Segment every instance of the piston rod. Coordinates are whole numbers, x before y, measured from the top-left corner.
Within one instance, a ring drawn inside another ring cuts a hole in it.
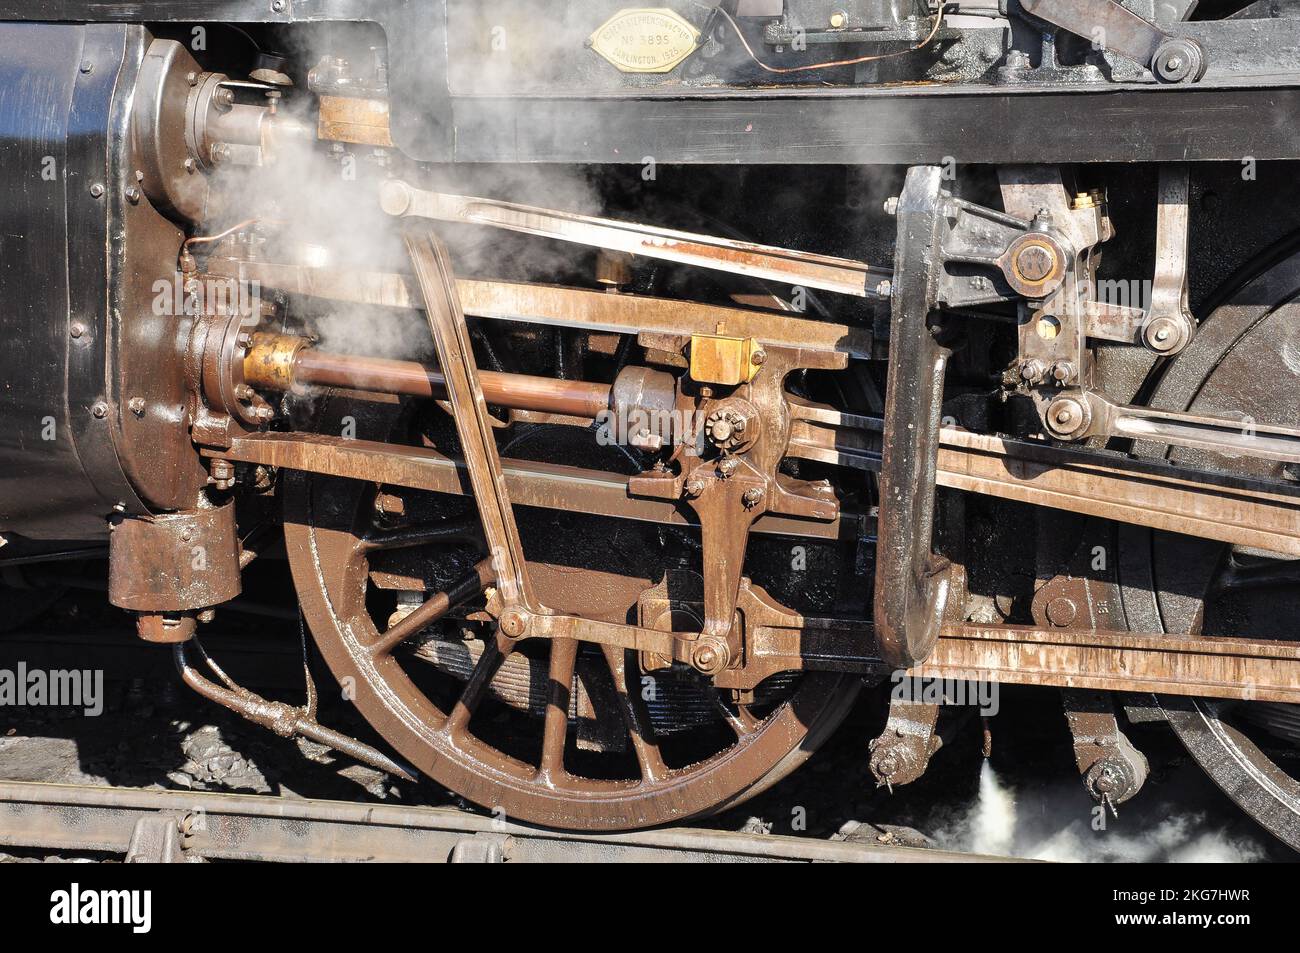
[[[321,352],[309,347],[286,346],[284,335],[256,334],[244,359],[244,380],[253,387],[280,390],[295,385],[321,386],[434,399],[446,399],[445,379],[441,371],[415,362]],[[485,398],[489,404],[515,409],[594,419],[610,408],[611,385],[527,375],[480,371],[478,377]]]

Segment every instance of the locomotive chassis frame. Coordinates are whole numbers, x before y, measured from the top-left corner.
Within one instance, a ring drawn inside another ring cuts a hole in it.
[[[1229,68],[1256,64],[1263,75],[1171,86],[1113,83],[1030,82],[1013,87],[967,83],[911,85],[871,89],[808,89],[707,86],[589,96],[541,92],[523,96],[463,95],[451,89],[446,0],[229,0],[215,5],[198,0],[168,0],[150,5],[147,17],[139,4],[85,0],[3,1],[0,20],[92,23],[207,22],[286,24],[338,21],[373,22],[389,37],[394,144],[415,160],[438,162],[626,163],[649,157],[660,163],[789,164],[941,164],[955,156],[962,164],[1300,159],[1300,130],[1290,119],[1300,113],[1300,66],[1283,55],[1300,47],[1300,20],[1216,21],[1185,25],[1229,50]],[[999,133],[1013,122],[1034,134],[1014,138]],[[810,107],[819,110],[816,125],[807,124]]]

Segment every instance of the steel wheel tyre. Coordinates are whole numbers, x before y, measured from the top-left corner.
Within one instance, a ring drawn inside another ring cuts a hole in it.
[[[1245,283],[1203,322],[1192,345],[1170,365],[1152,394],[1152,408],[1205,413],[1235,412],[1252,416],[1261,424],[1300,425],[1300,391],[1278,385],[1300,375],[1300,252],[1284,257]],[[1170,724],[1190,754],[1223,791],[1259,823],[1292,848],[1300,851],[1300,782],[1278,767],[1259,745],[1230,721],[1235,706],[1207,699],[1165,697],[1160,700]],[[1221,544],[1126,526],[1118,529],[1121,589],[1127,623],[1132,630],[1186,634],[1200,631],[1207,598],[1216,583],[1226,551]],[[1282,465],[1260,460],[1233,460],[1186,450],[1138,446],[1138,453],[1278,478]]]
[[[635,658],[620,651],[604,652],[641,778],[620,780],[581,778],[566,771],[562,747],[544,744],[540,764],[528,764],[493,747],[469,731],[470,716],[488,680],[484,664],[477,666],[459,703],[444,711],[419,689],[392,654],[376,658],[367,647],[379,639],[379,631],[366,608],[367,563],[355,530],[365,489],[341,481],[295,474],[286,479],[285,524],[286,542],[303,613],[324,656],[336,677],[355,687],[355,705],[377,731],[416,768],[469,800],[516,820],[567,829],[624,830],[676,822],[741,801],[776,782],[805,761],[845,717],[861,685],[856,676],[812,672],[801,677],[792,695],[761,720],[733,719],[735,742],[696,764],[672,768],[665,766],[638,703],[639,670]],[[559,641],[550,644],[550,697],[542,731],[553,736],[567,720],[567,695],[577,643]],[[634,692],[626,691],[628,676],[633,676]]]

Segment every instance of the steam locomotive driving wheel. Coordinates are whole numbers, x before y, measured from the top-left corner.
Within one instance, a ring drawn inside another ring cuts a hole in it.
[[[1300,258],[1293,239],[1264,259],[1264,266],[1229,292],[1203,322],[1191,347],[1163,370],[1149,400],[1153,408],[1198,413],[1234,413],[1247,425],[1295,426],[1300,417],[1300,394],[1280,382],[1295,380],[1300,352],[1297,291],[1300,286]],[[1255,630],[1290,639],[1300,602],[1295,595],[1296,562],[1272,554],[1128,526],[1119,526],[1119,579],[1126,622],[1131,629],[1211,636],[1225,632]],[[1300,781],[1295,777],[1294,754],[1300,739],[1296,706],[1262,701],[1229,702],[1194,698],[1162,698],[1161,703],[1171,727],[1200,766],[1247,814],[1288,845],[1300,850]],[[1176,448],[1136,446],[1144,456],[1167,456],[1176,462],[1284,481],[1293,478],[1288,464]]]
[[[842,721],[861,687],[859,676],[825,672],[774,676],[741,703],[712,687],[708,678],[691,670],[645,674],[637,652],[570,639],[511,641],[490,624],[478,626],[473,637],[417,635],[399,647],[384,639],[383,609],[376,611],[371,571],[390,543],[373,535],[375,487],[333,479],[294,475],[285,489],[286,540],[303,613],[327,662],[363,716],[414,767],[465,798],[510,819],[571,829],[620,830],[675,822],[735,804],[764,790],[803,763]],[[465,524],[453,520],[421,532],[393,534],[391,545],[409,547],[412,539],[429,540],[419,554],[445,561],[446,542],[465,532]]]

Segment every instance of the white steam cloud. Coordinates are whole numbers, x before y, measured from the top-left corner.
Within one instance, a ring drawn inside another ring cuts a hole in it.
[[[933,836],[941,848],[1059,862],[1256,862],[1268,856],[1262,844],[1252,838],[1232,834],[1216,826],[1207,826],[1207,814],[1197,811],[1181,811],[1173,805],[1159,805],[1154,814],[1164,819],[1152,825],[1124,824],[1122,818],[1107,817],[1106,830],[1093,830],[1091,814],[1079,814],[1077,792],[1056,788],[1017,791],[1004,782],[987,761],[983,764],[977,800],[967,811],[939,819]]]

